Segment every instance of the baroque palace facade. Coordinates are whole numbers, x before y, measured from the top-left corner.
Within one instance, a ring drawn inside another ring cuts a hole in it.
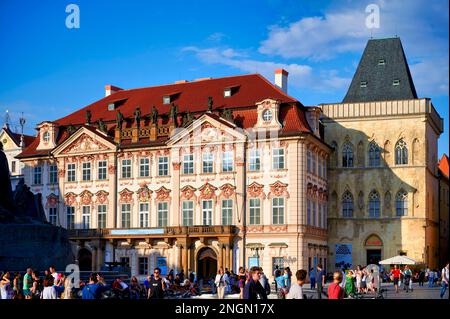
[[[327,263],[327,159],[331,149],[322,140],[319,119],[321,110],[317,107],[306,107],[286,93],[288,72],[277,69],[274,85],[258,74],[191,81],[179,81],[175,84],[127,90],[107,85],[104,98],[63,118],[38,124],[38,138],[17,157],[25,164],[24,177],[32,191],[43,193],[48,221],[69,229],[74,253],[82,270],[99,270],[105,262],[120,261],[129,264],[133,275],[143,276],[156,265],[164,270],[194,270],[200,278],[211,277],[220,266],[235,270],[240,266],[261,265],[268,274],[275,267],[307,268],[315,262]]]

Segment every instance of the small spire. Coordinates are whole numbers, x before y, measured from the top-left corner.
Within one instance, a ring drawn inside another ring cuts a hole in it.
[[[23,111],[19,120],[19,121],[21,128],[20,146],[21,147],[23,148],[25,146],[24,143],[24,126],[26,121],[23,115]]]

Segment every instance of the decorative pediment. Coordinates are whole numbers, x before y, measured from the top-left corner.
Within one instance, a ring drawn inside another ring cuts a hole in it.
[[[195,193],[196,189],[193,187],[189,185],[185,186],[180,190],[181,192],[181,196],[180,194],[181,199],[184,199],[189,200],[193,198],[196,199],[196,197]]]
[[[57,207],[59,201],[59,197],[53,193],[52,193],[46,197],[47,201],[46,202],[45,208],[52,208]]]
[[[226,183],[219,188],[221,191],[219,198],[223,198],[228,199],[235,194],[235,186],[232,185],[228,183]]]
[[[260,197],[261,199],[265,199],[266,197],[266,196],[263,190],[264,188],[264,186],[256,182],[252,182],[248,187],[248,193],[250,196],[251,197]]]
[[[130,203],[132,202],[132,198],[133,192],[126,188],[119,192],[119,202],[124,203]]]
[[[205,183],[202,187],[199,188],[200,193],[199,200],[205,200],[216,199],[216,196],[215,191],[218,189],[209,183]]]
[[[73,142],[60,153],[64,154],[83,153],[95,151],[108,150],[109,148],[104,144],[97,140],[95,140],[90,136],[86,134],[83,134]]]
[[[76,203],[76,199],[77,195],[75,193],[71,192],[64,194],[64,201],[66,206],[72,206]]]
[[[95,195],[96,195],[96,203],[103,204],[108,203],[108,197],[109,193],[103,190],[99,190]]]
[[[92,194],[89,190],[84,190],[81,194],[80,192],[81,204],[84,205],[91,205],[92,203],[93,192]]]
[[[137,193],[137,197],[139,202],[147,202],[150,200],[152,192],[148,187],[147,185],[144,185],[140,187],[136,193]]]
[[[276,197],[280,197],[285,196],[283,197],[289,198],[289,193],[287,190],[287,188],[288,184],[285,184],[279,181],[276,182],[270,185],[270,191],[268,195],[269,198]],[[314,192],[317,192],[317,186],[314,186],[313,187],[313,193],[314,191],[314,187],[316,188],[316,191]]]
[[[171,191],[163,186],[157,190],[155,191],[156,195],[156,200],[158,201],[162,201],[170,199],[170,193]]]

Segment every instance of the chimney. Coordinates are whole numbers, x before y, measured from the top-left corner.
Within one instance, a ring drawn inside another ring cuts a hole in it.
[[[275,85],[279,87],[283,92],[287,93],[287,86],[288,74],[289,74],[286,70],[282,69],[276,69],[275,72]]]
[[[124,89],[111,85],[105,85],[105,97],[110,95],[121,90],[122,90]]]

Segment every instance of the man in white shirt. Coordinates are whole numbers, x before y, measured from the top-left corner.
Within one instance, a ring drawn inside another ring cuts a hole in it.
[[[442,288],[441,287],[440,297],[443,298],[445,294],[447,287],[449,284],[449,262],[447,262],[445,267],[442,270],[442,278],[441,282]]]
[[[307,271],[302,269],[301,269],[296,272],[297,283],[292,284],[288,294],[286,295],[286,299],[304,299],[303,291],[302,287],[305,281],[307,275]]]

